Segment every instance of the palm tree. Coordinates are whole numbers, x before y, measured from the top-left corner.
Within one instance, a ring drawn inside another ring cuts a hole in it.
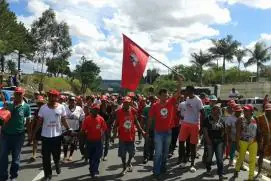
[[[214,66],[214,63],[210,62],[213,60],[213,56],[211,54],[207,53],[203,53],[201,49],[200,51],[197,55],[197,53],[192,53],[191,56],[193,59],[192,58],[191,63],[195,64],[199,69],[200,81],[200,85],[202,86],[203,84],[203,80],[202,82],[203,76],[203,67],[206,66]]]
[[[241,73],[240,69],[241,63],[244,63],[243,59],[246,55],[247,50],[246,52],[246,50],[238,49],[235,53],[235,55],[237,59],[238,65],[239,76],[240,78],[240,73]]]
[[[240,44],[237,40],[233,40],[233,36],[229,35],[227,35],[227,37],[217,40],[211,39],[213,40],[211,40],[214,46],[214,47],[209,48],[209,52],[210,52],[214,55],[212,56],[218,57],[223,59],[223,63],[222,80],[222,85],[225,81],[225,66],[226,60],[230,62],[231,62],[233,58],[236,51],[240,45]]]
[[[264,63],[265,63],[271,59],[271,54],[269,50],[271,47],[267,47],[265,43],[261,42],[257,42],[255,45],[253,50],[247,49],[247,50],[251,55],[251,56],[245,64],[246,67],[251,65],[256,64],[257,68],[257,75],[256,77],[258,82],[259,78],[259,68],[264,68]]]

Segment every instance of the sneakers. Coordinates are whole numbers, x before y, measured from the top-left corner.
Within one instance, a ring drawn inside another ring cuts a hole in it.
[[[125,167],[120,174],[122,176],[123,176],[127,173],[127,169]]]
[[[143,164],[145,164],[149,161],[148,160],[146,157],[143,162]]]
[[[206,173],[207,176],[212,176],[211,169],[209,170],[207,170]]]
[[[131,163],[128,167],[128,172],[133,172],[133,169]]]
[[[61,172],[61,170],[59,164],[55,164],[56,173],[59,175]]]
[[[194,173],[196,172],[196,168],[193,166],[191,166],[190,169],[191,172]]]

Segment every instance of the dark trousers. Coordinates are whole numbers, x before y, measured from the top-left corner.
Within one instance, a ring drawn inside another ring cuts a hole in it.
[[[85,158],[89,157],[87,155],[87,153],[86,141],[86,137],[83,133],[79,133],[79,148],[81,155]]]
[[[208,145],[206,144],[207,149],[206,162],[206,168],[207,170],[211,170],[212,160],[214,153],[216,157],[217,168],[217,171],[219,176],[222,176],[223,172],[223,159],[224,147],[224,143],[222,141],[218,141],[214,142],[213,140],[212,145]]]
[[[144,148],[144,152],[143,153],[144,159],[152,159],[154,154],[154,132],[153,130],[149,130],[149,134],[146,138],[145,136]]]
[[[51,159],[51,153],[56,167],[59,167],[59,164],[61,152],[61,145],[62,137],[60,136],[51,138],[42,137],[42,154],[43,168],[45,177],[49,177],[52,176]]]
[[[170,146],[169,153],[173,154],[174,150],[175,150],[177,141],[178,139],[180,127],[178,126],[173,128],[172,129],[172,133],[171,142]]]
[[[178,157],[179,162],[187,162],[190,157],[191,153],[191,151],[190,146],[191,146],[190,142],[190,138],[189,138],[184,142],[179,142],[179,159]]]
[[[10,177],[11,179],[19,177],[18,176],[18,172],[20,164],[20,157],[21,149],[23,145],[25,136],[24,133],[22,133],[14,135],[7,135],[3,133],[0,138],[0,180],[3,181],[8,179],[8,162],[9,164],[8,156],[11,151],[12,159],[10,170]]]
[[[111,132],[105,132],[103,141],[104,145],[104,152],[103,156],[106,157],[107,157],[109,148],[110,133]]]
[[[87,147],[89,159],[89,169],[92,176],[96,176],[94,175],[99,174],[99,172],[98,170],[100,162],[100,158],[102,157],[103,149],[103,145],[102,141],[87,141]]]

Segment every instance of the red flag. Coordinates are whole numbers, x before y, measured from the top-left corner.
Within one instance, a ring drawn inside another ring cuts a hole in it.
[[[121,86],[122,88],[126,88],[132,91],[136,90],[145,70],[148,60],[150,56],[145,50],[140,47],[130,39],[127,36],[123,35],[123,44],[124,48],[123,53],[122,77]]]

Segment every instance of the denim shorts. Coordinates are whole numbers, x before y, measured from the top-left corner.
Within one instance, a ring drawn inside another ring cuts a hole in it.
[[[119,144],[118,156],[122,158],[127,156],[125,155],[128,153],[131,158],[132,155],[132,158],[135,154],[135,145],[134,141],[130,142],[126,142],[120,141]]]

